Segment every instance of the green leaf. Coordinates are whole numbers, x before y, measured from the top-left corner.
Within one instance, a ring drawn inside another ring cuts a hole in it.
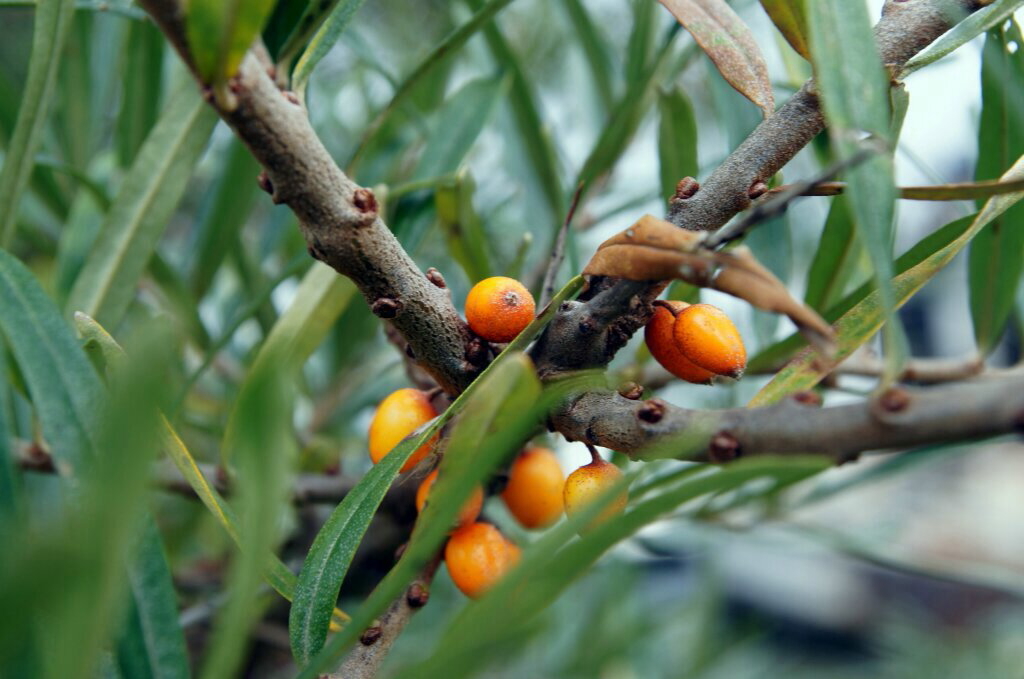
[[[808,28],[804,0],[760,0],[762,6],[776,26],[796,52],[805,58],[811,59],[807,43]]]
[[[990,5],[965,17],[961,16],[956,18],[962,19],[953,28],[931,44],[929,48],[909,60],[900,73],[900,77],[904,78],[915,71],[946,56],[976,37],[997,26],[1012,16],[1015,11],[1024,6],[1024,0],[997,0]]]
[[[555,527],[526,550],[520,564],[479,600],[466,606],[447,628],[433,656],[418,665],[415,671],[423,676],[438,676],[448,671],[454,676],[470,676],[483,669],[502,647],[501,641],[535,624],[535,617],[546,608],[571,584],[590,568],[609,548],[689,501],[702,496],[735,489],[752,480],[760,478],[784,478],[792,482],[815,474],[829,467],[830,463],[823,458],[801,457],[774,458],[766,457],[741,461],[694,477],[690,473],[654,497],[631,506],[625,514],[600,524],[576,541],[572,524],[568,522]],[[493,620],[501,620],[502,624],[494,625]]]
[[[364,152],[371,147],[386,123],[425,78],[429,74],[463,46],[469,39],[490,22],[497,13],[509,4],[513,0],[491,0],[487,3],[475,2],[473,15],[469,20],[446,37],[432,50],[402,82],[397,88],[388,104],[378,113],[368,126],[347,167],[350,175],[362,159]],[[507,65],[505,61],[499,59],[500,63]],[[512,91],[512,97],[516,97],[516,92]]]
[[[414,436],[397,446],[367,472],[357,485],[349,492],[320,529],[307,555],[299,575],[289,617],[289,633],[293,655],[300,667],[305,666],[323,647],[329,628],[331,612],[337,600],[341,585],[357,549],[380,503],[405,462],[430,437]],[[439,427],[432,426],[427,431],[435,431]]]
[[[814,309],[820,312],[833,306],[840,298],[855,268],[855,264],[862,251],[860,243],[855,236],[847,198],[841,195],[833,199],[816,252],[809,268],[807,277],[805,302]]]
[[[13,434],[8,419],[10,394],[6,378],[6,366],[0,365],[0,534],[4,531],[6,524],[14,522],[22,517],[23,507],[22,486],[20,473],[15,466],[10,444],[13,439]]]
[[[156,26],[148,22],[133,22],[127,27],[122,55],[120,111],[118,117],[115,141],[117,145],[118,159],[122,167],[129,167],[159,117],[163,79],[163,62],[165,39]]]
[[[748,27],[724,0],[659,0],[691,35],[709,57],[727,82],[762,110],[764,117],[771,115],[775,107],[771,83],[764,59]]]
[[[836,355],[833,360],[823,360],[815,351],[809,350],[795,358],[756,394],[750,405],[756,406],[774,403],[795,392],[812,388],[831,370],[829,366],[844,359],[876,333],[883,323],[887,311],[877,290],[867,295],[841,317],[835,325],[838,339]],[[992,197],[963,232],[896,276],[891,283],[897,307],[903,304],[939,271],[987,225],[1024,197],[1024,192]],[[1001,178],[1008,181],[1024,176],[1024,155]],[[944,229],[944,236],[954,231],[955,222]],[[941,242],[942,235],[933,234],[932,242]]]
[[[190,287],[198,300],[205,296],[232,245],[251,214],[258,195],[258,185],[255,179],[261,169],[251,153],[237,137],[233,137],[222,152],[224,160],[220,165],[219,175],[214,182],[204,203],[195,227],[195,243],[191,249],[194,258],[190,267]]]
[[[74,10],[74,0],[39,0],[36,7],[32,47],[26,84],[21,96],[16,125],[6,149],[3,165],[0,169],[0,247],[7,247],[13,237],[20,199],[28,183],[53,96],[58,68]]]
[[[648,111],[647,104],[651,96],[657,76],[668,61],[672,53],[671,47],[677,32],[673,31],[668,36],[655,57],[641,76],[630,81],[623,96],[613,109],[609,119],[584,162],[577,177],[577,185],[583,183],[585,188],[581,195],[581,200],[587,188],[597,179],[609,171],[621,157]]]
[[[91,254],[73,287],[66,308],[70,311],[83,311],[106,326],[116,327],[134,297],[136,284],[186,188],[189,179],[217,120],[216,115],[202,100],[191,83],[186,83],[174,96],[138,154],[114,202]]]
[[[192,489],[233,541],[241,548],[243,544],[237,517],[233,509],[210,483],[203,474],[191,453],[166,418],[161,415],[161,431],[162,447]],[[87,346],[92,342],[99,348],[107,364],[116,364],[126,359],[124,351],[102,326],[84,314],[78,313],[75,317],[75,323]],[[268,583],[284,598],[291,601],[297,577],[278,559],[269,554],[269,562],[263,574]],[[344,613],[336,609],[334,613],[334,622],[343,622],[348,619]]]
[[[241,556],[232,563],[228,600],[213,629],[209,653],[204,661],[203,676],[213,679],[239,675],[250,631],[260,619],[262,612],[257,595],[268,552],[272,554],[280,539],[283,525],[279,518],[287,512],[295,447],[292,423],[294,389],[289,371],[288,345],[275,345],[277,353],[267,354],[267,363],[253,366],[246,380],[246,388],[241,391],[233,414],[239,428],[231,444],[235,447],[230,456],[237,465],[242,543]],[[333,605],[324,614],[328,619]]]
[[[188,49],[198,74],[206,84],[219,85],[236,74],[243,57],[259,34],[274,5],[274,0],[188,0],[185,20]]]
[[[600,100],[607,112],[613,102],[613,92],[611,79],[612,69],[612,60],[607,39],[603,34],[599,26],[594,22],[581,0],[565,0],[562,4],[568,14],[571,24],[579,40]]]
[[[445,235],[451,256],[460,264],[471,282],[476,282],[491,275],[494,270],[491,265],[488,244],[489,239],[482,222],[473,205],[473,198],[476,186],[469,171],[459,173],[452,181],[438,185],[434,193],[435,208],[440,226]]]
[[[566,197],[555,145],[548,128],[541,119],[537,102],[536,88],[525,72],[518,56],[509,45],[497,23],[485,23],[483,33],[489,49],[495,60],[512,79],[508,100],[521,143],[534,173],[534,184],[543,197],[551,217],[552,234],[556,233],[563,221],[566,208]],[[481,0],[469,0],[469,4],[476,9],[476,17],[495,4],[507,5],[506,0],[493,0],[485,6]]]
[[[322,8],[333,6],[328,17],[310,21],[303,17],[298,26],[304,26],[306,21],[311,25],[317,25],[322,21],[296,65],[293,77],[293,86],[301,96],[315,67],[336,43],[353,17],[365,0],[336,0],[332,3],[310,2],[309,8],[316,7],[318,12]],[[285,45],[283,53],[284,60],[289,60],[289,46]]]
[[[144,520],[136,553],[128,568],[128,583],[130,587],[130,598],[126,613],[126,626],[117,645],[117,661],[123,676],[141,679],[180,679],[189,677],[189,662],[183,633],[178,620],[178,608],[171,575],[157,526],[148,514]]]
[[[4,251],[0,251],[0,329],[24,378],[44,436],[63,473],[74,473],[97,449],[97,404],[101,402],[102,387],[92,368],[60,313],[32,275],[19,261]]]
[[[450,96],[438,113],[433,131],[429,136],[414,173],[413,180],[445,175],[455,172],[471,149],[491,116],[497,102],[506,96],[510,82],[510,76],[500,78],[484,77],[468,82],[458,91]]]
[[[849,169],[847,190],[858,234],[874,265],[875,277],[886,318],[884,335],[885,367],[884,384],[894,379],[901,368],[906,352],[906,340],[895,312],[895,299],[891,285],[893,228],[896,194],[894,172],[888,137],[890,131],[889,82],[876,49],[870,20],[864,3],[841,0],[822,0],[806,4],[815,69],[831,140],[840,158],[851,158],[861,147],[858,138],[866,132],[874,136],[886,146],[885,151]]]
[[[245,395],[251,384],[259,384],[260,376],[277,361],[285,361],[289,370],[298,370],[321,343],[334,323],[352,299],[356,290],[354,284],[326,265],[317,262],[305,275],[296,293],[294,301],[287,311],[281,316],[260,348],[239,393]],[[225,433],[222,454],[227,454],[239,433],[239,413],[237,407],[232,410]],[[243,402],[240,395],[238,403]]]
[[[1024,53],[1024,37],[1016,23],[1011,20],[1009,30],[996,29],[988,33],[983,53],[982,74],[982,108],[978,137],[979,154],[975,176],[981,180],[995,178],[1015,158],[1024,153],[1024,130],[1020,129],[1024,116]],[[1017,205],[985,227],[971,243],[968,260],[970,304],[975,336],[980,352],[988,354],[999,341],[1012,309],[1024,266],[1024,205]],[[1013,53],[1009,48],[1010,42],[1017,46]]]
[[[674,193],[677,182],[684,177],[697,177],[699,172],[697,136],[698,132],[697,123],[691,102],[680,87],[667,92],[659,92],[658,101],[659,120],[658,135],[658,148],[660,164],[660,174],[663,200],[668,201]]]

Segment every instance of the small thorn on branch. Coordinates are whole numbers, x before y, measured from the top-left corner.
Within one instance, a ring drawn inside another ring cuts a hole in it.
[[[740,445],[736,438],[729,432],[724,430],[715,434],[710,441],[708,451],[710,461],[716,463],[723,463],[732,461],[738,458],[741,453]]]
[[[389,319],[396,317],[403,307],[402,303],[398,299],[387,297],[381,297],[374,301],[371,306],[372,313],[380,318]]]
[[[643,396],[644,387],[634,382],[628,382],[621,385],[618,390],[619,395],[630,400],[638,400]]]
[[[792,394],[791,398],[797,403],[807,406],[814,407],[819,407],[823,404],[821,395],[819,393],[812,390],[803,390]]]
[[[647,401],[641,406],[637,412],[637,417],[641,420],[648,423],[653,424],[662,420],[666,411],[666,402],[655,398]]]
[[[669,202],[677,202],[687,200],[696,194],[700,188],[700,184],[692,177],[688,176],[678,180],[675,191]]]
[[[909,407],[911,400],[911,396],[907,390],[899,386],[895,386],[888,389],[878,397],[877,402],[880,409],[887,413],[896,413],[904,411]]]
[[[258,174],[257,179],[258,184],[261,190],[273,196],[274,190],[273,184],[265,170],[263,170]]]
[[[353,206],[360,212],[376,216],[378,205],[376,198],[372,190],[365,188],[359,188],[354,191],[352,201]]]
[[[763,181],[759,180],[755,180],[749,188],[746,196],[751,200],[758,198],[768,192],[768,185]]]
[[[439,270],[434,267],[431,267],[426,270],[425,274],[428,280],[437,287],[443,289],[447,288],[446,282]]]
[[[373,626],[364,631],[360,637],[360,643],[365,646],[370,646],[376,643],[382,637],[383,632],[380,626]]]
[[[422,583],[416,582],[411,585],[407,592],[406,600],[410,607],[415,608],[421,608],[427,604],[429,599],[429,591]]]

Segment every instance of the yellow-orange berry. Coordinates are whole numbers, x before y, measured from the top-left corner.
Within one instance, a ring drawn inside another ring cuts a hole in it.
[[[434,418],[437,414],[425,392],[411,388],[403,388],[392,393],[381,402],[374,415],[369,428],[368,440],[369,452],[375,465],[400,442],[419,427]],[[436,440],[436,436],[415,451],[402,466],[401,473],[410,470],[429,453]]]
[[[732,322],[721,309],[708,304],[695,304],[684,309],[677,314],[673,328],[673,334],[677,346],[688,359],[700,367],[720,375],[739,377],[746,366],[746,350],[738,331]]]
[[[479,515],[484,501],[484,495],[482,487],[477,485],[472,493],[463,505],[456,519],[459,525],[469,524],[475,521]],[[417,511],[421,513],[428,499],[430,491],[438,475],[438,470],[434,469],[421,483],[417,490],[415,501]]]
[[[477,598],[482,594],[518,563],[520,556],[519,548],[507,540],[493,525],[484,523],[472,523],[460,527],[451,534],[445,548],[445,559],[451,579],[462,592],[472,598]]]
[[[591,463],[581,467],[569,475],[564,486],[564,495],[565,511],[570,518],[576,515],[600,497],[623,478],[622,472],[614,465],[596,457]],[[614,497],[586,528],[591,528],[596,524],[613,517],[624,510],[628,500],[628,491],[624,489]]]
[[[557,521],[562,515],[564,506],[563,493],[565,478],[557,457],[549,449],[541,447],[533,447],[525,450],[518,456],[509,469],[509,478],[502,497],[511,514],[526,528],[538,528],[545,527]]]
[[[535,303],[530,291],[518,281],[511,278],[498,276],[485,279],[474,285],[467,296],[465,310],[467,322],[474,333],[487,340],[495,342],[507,342],[513,339],[534,319]]]
[[[653,316],[645,328],[645,342],[655,360],[673,375],[689,382],[699,384],[709,384],[715,373],[700,367],[685,356],[676,343],[673,330],[677,315],[691,305],[680,301],[664,301],[655,303]]]

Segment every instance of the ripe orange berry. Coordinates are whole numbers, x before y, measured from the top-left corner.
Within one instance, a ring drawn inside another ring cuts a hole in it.
[[[493,525],[484,523],[473,523],[459,527],[452,533],[445,548],[445,559],[451,579],[464,594],[472,598],[477,598],[517,564],[521,554],[519,548],[507,540]]]
[[[509,478],[502,497],[511,514],[525,527],[531,529],[545,527],[557,521],[563,512],[564,503],[563,499],[564,475],[558,460],[551,450],[541,447],[533,447],[527,449],[516,458],[509,470]]]
[[[425,393],[412,388],[403,388],[392,393],[381,402],[372,419],[369,429],[368,439],[369,453],[375,465],[399,443],[417,428],[434,418],[437,414]],[[401,473],[410,470],[428,454],[436,441],[436,436],[412,453],[401,469]]]
[[[515,279],[499,276],[485,279],[473,286],[467,297],[465,308],[467,322],[474,333],[489,341],[498,342],[507,342],[513,339],[534,319],[535,307],[534,299],[528,289]]]
[[[677,314],[673,330],[673,335],[677,346],[686,357],[700,367],[720,375],[739,377],[746,366],[746,351],[741,337],[735,326],[722,310],[709,304],[695,304],[684,309]]]
[[[570,518],[582,511],[592,502],[599,498],[612,486],[622,479],[622,472],[614,465],[597,457],[590,463],[579,468],[570,474],[564,485],[564,495],[565,511]],[[586,528],[591,528],[598,523],[608,520],[624,510],[628,500],[628,491],[624,488],[599,514]]]
[[[645,342],[655,360],[673,375],[679,378],[695,384],[708,384],[716,374],[699,366],[685,356],[676,343],[673,330],[678,314],[691,305],[680,301],[656,302],[654,314],[645,328]]]
[[[484,495],[482,487],[477,485],[470,497],[466,500],[457,517],[458,526],[473,523],[479,515],[484,501]],[[438,475],[438,470],[434,469],[421,483],[417,490],[415,504],[418,512],[422,512],[423,508],[428,500],[430,491]]]

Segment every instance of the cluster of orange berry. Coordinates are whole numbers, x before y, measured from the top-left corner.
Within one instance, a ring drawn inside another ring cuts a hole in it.
[[[745,367],[746,353],[737,330],[721,310],[706,304],[688,305],[682,302],[657,302],[654,315],[646,329],[646,342],[656,360],[676,376],[692,382],[707,383],[716,375],[738,377]],[[565,478],[556,455],[544,447],[531,447],[522,452],[509,466],[507,483],[501,495],[510,513],[527,529],[545,528],[558,521],[564,512],[573,518],[623,478],[619,468],[597,456]],[[478,485],[462,507],[445,548],[445,561],[454,584],[466,595],[476,598],[519,562],[520,549],[491,524],[478,521],[484,500],[484,489]],[[473,332],[487,341],[510,342],[534,319],[535,305],[532,295],[520,282],[507,277],[491,277],[472,287],[465,304],[467,322]],[[403,439],[438,415],[427,394],[411,387],[395,391],[381,402],[371,421],[369,432],[369,453],[376,464]],[[624,488],[584,530],[624,510],[628,498]],[[435,469],[421,483],[416,494],[416,509],[422,512],[439,472]],[[408,472],[426,457],[436,442],[436,435],[412,454],[399,471]]]

